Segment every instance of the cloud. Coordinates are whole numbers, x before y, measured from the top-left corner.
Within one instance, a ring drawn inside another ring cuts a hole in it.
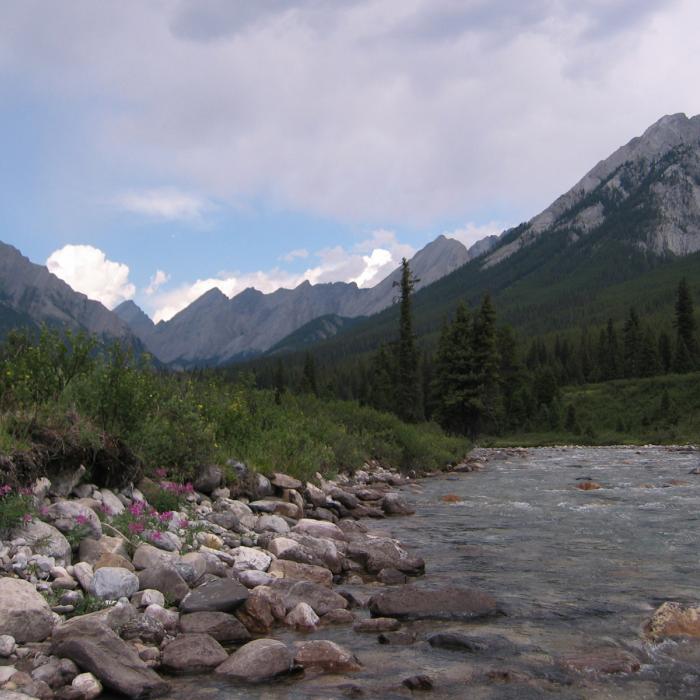
[[[285,209],[363,225],[438,225],[446,220],[486,219],[503,210],[513,219],[530,218],[602,158],[667,112],[700,112],[700,94],[697,90],[697,27],[700,23],[700,4],[693,0],[367,0],[332,0],[182,0],[176,3],[46,3],[30,0],[6,5],[0,30],[2,70],[42,98],[52,94],[75,113],[88,152],[100,155],[97,168],[101,177],[126,170],[140,174],[143,181],[186,183],[212,202],[262,202]],[[184,209],[157,206],[136,196],[134,209],[167,220]],[[60,164],[79,180],[87,170],[78,159]],[[185,216],[199,209],[190,203]]]
[[[358,243],[350,250],[340,246],[324,248],[309,256],[316,259],[317,264],[299,273],[292,273],[278,267],[268,270],[242,274],[223,272],[216,276],[184,284],[172,290],[154,293],[148,303],[155,322],[168,320],[209,290],[217,288],[230,298],[251,286],[265,293],[270,293],[280,288],[294,288],[305,281],[315,284],[343,281],[353,282],[362,287],[372,287],[397,268],[402,256],[411,257],[414,252],[413,247],[399,242],[394,232],[382,229],[373,232],[369,238]]]
[[[499,222],[492,221],[485,224],[480,225],[470,222],[459,228],[449,231],[442,232],[444,236],[458,240],[468,248],[477,242],[488,236],[494,235],[498,235],[509,227]]]
[[[134,213],[165,220],[189,220],[201,218],[205,212],[212,207],[207,201],[197,196],[179,191],[171,188],[145,190],[138,192],[127,192],[116,198],[117,205],[127,211]]]
[[[300,249],[295,249],[279,257],[279,259],[285,262],[291,262],[296,259],[304,259],[309,257],[309,253],[307,249],[302,248]]]
[[[169,281],[170,275],[159,269],[155,273],[151,278],[148,287],[144,291],[146,295],[152,295],[164,284]]]
[[[129,282],[129,269],[127,265],[109,260],[103,251],[88,245],[67,245],[53,252],[46,261],[46,266],[51,272],[71,286],[76,291],[81,292],[91,299],[99,301],[111,309],[123,301],[133,298],[136,290],[134,285]]]

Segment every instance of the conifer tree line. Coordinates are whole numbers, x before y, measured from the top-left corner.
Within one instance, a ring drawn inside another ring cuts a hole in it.
[[[471,436],[562,427],[579,430],[573,413],[559,401],[560,388],[567,385],[655,376],[668,373],[684,373],[700,370],[700,344],[691,291],[685,278],[678,283],[674,312],[665,325],[648,323],[631,307],[624,321],[616,324],[611,319],[600,329],[584,329],[548,338],[518,339],[510,327],[498,324],[496,311],[488,293],[474,310],[460,302],[451,319],[446,319],[435,348],[422,348],[412,329],[411,297],[416,280],[412,275],[407,261],[403,260],[399,288],[400,319],[397,336],[370,355],[349,363],[317,367],[312,353],[306,353],[302,366],[288,370],[283,359],[278,360],[274,370],[260,366],[255,370],[260,386],[274,386],[279,396],[286,390],[354,401],[396,414],[406,422],[436,421],[449,433]]]

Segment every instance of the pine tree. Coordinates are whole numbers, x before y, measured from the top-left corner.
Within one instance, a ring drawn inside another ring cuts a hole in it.
[[[313,355],[307,352],[305,356],[301,386],[301,393],[318,395],[317,377],[316,372],[316,367]]]
[[[641,340],[641,334],[639,318],[634,308],[630,308],[628,317],[623,328],[623,355],[624,377],[635,377],[640,376],[639,371],[639,359]]]
[[[501,397],[499,389],[499,368],[500,360],[496,340],[496,315],[488,292],[484,297],[473,323],[473,338],[474,370],[477,387],[477,398],[479,406],[479,417],[476,425],[472,427],[475,436],[487,424],[497,429],[501,416]]]
[[[638,357],[638,376],[643,377],[657,376],[661,370],[661,364],[658,353],[658,344],[651,329],[647,327],[642,335]]]
[[[286,379],[284,365],[281,360],[278,360],[275,369],[274,381],[275,397],[275,403],[279,405],[286,388]]]
[[[666,331],[662,331],[659,337],[659,349],[658,349],[661,368],[662,373],[668,373],[671,369],[673,362],[673,357],[671,341],[669,335]]]
[[[368,395],[368,403],[376,409],[384,411],[395,411],[395,375],[396,371],[394,359],[395,352],[383,344],[374,356],[369,371],[368,382],[369,386]]]
[[[685,277],[680,281],[677,291],[677,297],[675,307],[675,326],[677,334],[676,342],[677,346],[675,368],[677,372],[691,371],[697,363],[698,351],[696,335],[697,326],[694,314],[692,295],[687,281]],[[687,359],[683,356],[687,354]]]
[[[422,412],[420,405],[420,391],[418,373],[418,356],[412,322],[411,295],[418,280],[412,276],[407,258],[403,258],[401,265],[401,279],[398,285],[400,289],[400,311],[399,338],[397,348],[396,399],[396,412],[399,417],[408,422],[414,422],[420,419]]]

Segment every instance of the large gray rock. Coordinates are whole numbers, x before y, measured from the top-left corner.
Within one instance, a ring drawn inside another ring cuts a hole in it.
[[[173,552],[162,550],[148,543],[142,543],[136,549],[133,556],[133,563],[136,569],[147,569],[158,565],[171,564],[180,558],[178,554]]]
[[[291,580],[300,581],[310,581],[329,588],[331,587],[333,578],[332,572],[328,568],[313,565],[303,564],[296,562],[283,559],[279,559],[272,562],[267,572],[275,577]]]
[[[72,554],[70,544],[63,534],[55,527],[38,519],[34,519],[22,527],[14,529],[11,533],[11,539],[21,538],[31,547],[34,553],[49,557],[53,557],[58,565],[65,566],[71,563]]]
[[[415,513],[415,510],[411,507],[396,493],[387,493],[382,500],[382,510],[388,515],[410,515]]]
[[[169,686],[157,674],[142,661],[135,650],[104,624],[96,624],[93,620],[84,621],[79,617],[58,627],[54,632],[51,647],[52,653],[63,658],[69,658],[81,668],[90,672],[100,680],[106,687],[132,698],[156,697],[167,692]]]
[[[103,567],[96,570],[90,584],[89,591],[91,595],[106,600],[117,600],[123,597],[129,598],[139,590],[139,578],[133,573],[127,569],[118,567]]]
[[[250,633],[234,615],[223,612],[197,612],[181,615],[179,622],[179,628],[181,632],[188,634],[207,634],[219,642],[243,642],[251,640]]]
[[[503,614],[493,596],[475,589],[426,589],[413,586],[405,586],[373,595],[369,602],[369,608],[373,617],[388,617],[411,620],[422,619],[471,620]]]
[[[275,487],[283,489],[298,489],[303,485],[299,480],[284,473],[274,473],[270,479],[271,482]]]
[[[216,673],[234,679],[250,682],[258,682],[270,679],[290,671],[293,663],[293,658],[291,652],[282,642],[272,639],[259,639],[248,643],[232,654],[226,661],[216,668]]]
[[[298,604],[304,602],[309,604],[317,615],[323,615],[332,610],[339,609],[344,609],[348,607],[348,602],[344,597],[324,586],[308,581],[296,581],[281,579],[270,584],[269,588],[281,594],[284,601],[287,612],[291,611]]]
[[[419,574],[424,572],[425,564],[422,558],[410,555],[397,541],[387,538],[367,538],[363,540],[356,540],[349,543],[347,550],[347,556],[361,564],[371,573],[377,573],[384,569],[395,569],[405,573]]]
[[[343,541],[347,541],[347,535],[334,523],[303,518],[292,528],[292,532],[319,538],[325,538]]]
[[[138,572],[139,590],[153,589],[159,591],[168,599],[174,603],[180,603],[190,592],[189,587],[176,568],[171,562],[167,564],[159,564],[147,569]]]
[[[0,578],[0,634],[12,636],[17,642],[41,642],[51,634],[54,624],[52,612],[45,598],[37,592],[32,584],[24,580],[8,578]]]
[[[257,634],[268,634],[275,623],[284,620],[287,613],[287,609],[283,595],[268,586],[259,586],[252,590],[247,600],[236,612],[236,616],[250,632]]]
[[[229,579],[218,579],[203,584],[188,594],[182,601],[180,605],[180,611],[184,614],[198,612],[230,612],[241,606],[247,599],[249,595],[248,589],[236,581]]]
[[[126,542],[121,537],[104,535],[98,539],[89,537],[82,540],[79,547],[79,559],[93,566],[100,560],[103,555],[117,555],[125,558],[129,558]]]
[[[193,485],[196,490],[208,495],[221,485],[223,478],[223,470],[218,465],[208,465],[200,468],[194,480]]]
[[[69,532],[74,532],[84,529],[88,536],[98,539],[102,536],[102,530],[101,523],[97,515],[93,509],[83,504],[73,501],[58,501],[47,508],[45,517],[59,530],[64,533]]]
[[[181,635],[167,644],[163,650],[161,664],[164,669],[172,673],[202,673],[215,668],[223,663],[228,659],[228,655],[222,646],[210,635],[202,633],[192,633]]]

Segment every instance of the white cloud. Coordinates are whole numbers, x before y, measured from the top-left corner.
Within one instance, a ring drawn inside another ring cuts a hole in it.
[[[295,249],[279,257],[279,259],[285,262],[291,262],[296,259],[304,259],[309,257],[309,251],[303,247],[299,249]]]
[[[210,289],[219,288],[227,297],[232,297],[249,287],[253,287],[265,293],[270,293],[280,288],[294,288],[306,280],[313,284],[341,281],[352,282],[364,287],[374,286],[397,267],[402,257],[411,257],[414,252],[412,246],[398,242],[394,232],[381,229],[372,233],[371,237],[355,245],[351,251],[339,246],[321,249],[311,256],[318,260],[318,264],[300,273],[291,273],[277,267],[270,270],[241,274],[222,273],[218,276],[184,284],[173,290],[153,294],[149,302],[154,321],[168,320]]]
[[[127,211],[134,213],[165,220],[186,220],[199,219],[211,206],[207,201],[200,197],[170,188],[159,188],[125,193],[116,198],[116,204]]]
[[[166,273],[162,270],[158,269],[155,274],[151,278],[148,287],[144,290],[146,295],[152,295],[164,284],[169,281],[170,275]]]
[[[470,222],[455,230],[442,232],[444,236],[455,239],[461,242],[468,248],[477,242],[488,236],[494,235],[498,235],[509,227],[499,222],[492,221],[485,224],[480,225]]]
[[[88,245],[67,245],[53,252],[46,261],[48,270],[67,283],[75,290],[83,293],[91,299],[99,301],[110,309],[125,300],[133,298],[136,290],[134,285],[129,282],[129,269],[127,265],[109,260],[103,251]]]

